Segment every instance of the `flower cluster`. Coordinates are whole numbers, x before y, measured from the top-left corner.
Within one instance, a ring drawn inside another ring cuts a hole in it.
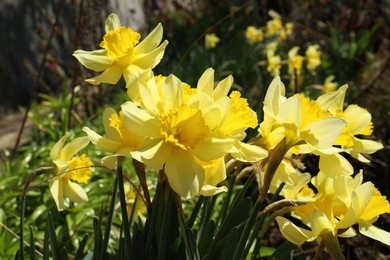
[[[103,136],[86,127],[84,129],[91,141],[104,151],[112,154],[103,159],[108,168],[114,166],[116,156],[128,156],[166,174],[169,184],[174,191],[184,197],[192,197],[199,193],[207,197],[226,190],[224,186],[217,185],[226,179],[225,161],[224,157],[228,154],[239,160],[246,162],[255,162],[267,157],[267,151],[260,147],[242,142],[247,128],[255,128],[258,123],[256,114],[237,90],[229,94],[233,81],[232,75],[225,78],[214,87],[214,69],[207,69],[200,78],[196,88],[192,88],[174,75],[165,76],[155,76],[152,70],[161,59],[166,43],[160,44],[162,36],[161,24],[143,41],[138,44],[140,37],[129,28],[121,27],[117,16],[111,14],[106,21],[106,34],[101,45],[105,50],[88,52],[76,51],[75,56],[88,68],[102,67],[102,61],[110,60],[108,69],[97,79],[87,81],[93,84],[103,82],[115,84],[122,73],[127,83],[129,101],[122,104],[120,113],[109,107],[103,112],[103,123],[107,135]],[[210,35],[206,38],[211,48],[219,41],[215,36]],[[113,70],[117,71],[115,80],[108,80]]]
[[[336,236],[349,237],[357,235],[352,226],[358,223],[360,233],[390,245],[390,234],[372,225],[379,215],[390,212],[390,204],[379,192],[371,182],[363,182],[363,176],[361,172],[352,178],[354,171],[352,165],[339,153],[344,152],[363,162],[369,162],[362,154],[370,154],[384,147],[376,141],[359,138],[371,134],[373,129],[370,112],[356,105],[352,104],[343,109],[347,85],[343,86],[336,91],[331,91],[313,100],[299,94],[286,98],[284,85],[277,76],[272,82],[266,94],[264,105],[264,120],[260,125],[260,133],[257,144],[269,150],[274,148],[284,139],[283,159],[272,177],[269,192],[274,193],[283,182],[284,186],[281,193],[286,199],[291,199],[305,204],[291,209],[292,216],[299,219],[311,229],[306,229],[296,226],[292,221],[280,216],[276,218],[283,235],[291,242],[300,245],[306,241],[321,240],[335,254],[341,254]],[[319,173],[313,177],[308,173],[302,173],[303,167],[302,163],[297,162],[297,155],[311,153],[319,156]],[[310,182],[316,189],[309,188]]]

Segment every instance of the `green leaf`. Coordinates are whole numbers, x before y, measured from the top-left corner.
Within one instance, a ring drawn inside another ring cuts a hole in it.
[[[288,241],[285,241],[282,245],[281,244],[269,258],[268,256],[268,260],[281,259],[291,259],[291,256],[292,252],[296,246]]]
[[[84,253],[85,246],[87,242],[88,238],[88,235],[85,235],[82,241],[80,242],[79,247],[77,251],[75,256],[75,260],[79,260],[79,259],[81,260]]]

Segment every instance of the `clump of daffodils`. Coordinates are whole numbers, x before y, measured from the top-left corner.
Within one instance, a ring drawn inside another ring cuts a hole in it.
[[[158,172],[177,195],[188,198],[198,195],[209,196],[228,191],[223,183],[227,177],[226,162],[228,158],[253,165],[259,188],[259,198],[264,200],[267,193],[276,193],[284,185],[279,194],[293,203],[278,214],[276,221],[283,236],[292,243],[300,245],[306,242],[316,241],[325,247],[333,257],[343,259],[337,237],[352,237],[356,235],[356,226],[361,234],[390,245],[390,234],[374,225],[379,216],[390,212],[390,203],[370,182],[364,182],[362,170],[356,175],[352,165],[340,153],[346,153],[362,162],[370,162],[364,155],[373,153],[384,147],[381,143],[363,138],[373,133],[372,115],[365,109],[355,104],[344,104],[347,86],[336,89],[331,77],[326,80],[322,95],[314,100],[301,93],[286,97],[286,89],[279,75],[283,64],[287,64],[291,84],[297,88],[303,81],[303,69],[313,72],[321,64],[319,45],[308,46],[303,57],[298,46],[290,49],[284,62],[278,52],[279,43],[292,33],[292,24],[283,25],[282,20],[276,17],[269,21],[264,28],[248,27],[245,34],[249,44],[254,45],[266,41],[265,49],[267,70],[274,77],[265,95],[263,110],[263,121],[259,122],[257,114],[238,90],[232,90],[233,77],[229,76],[216,83],[213,68],[206,69],[198,80],[196,86],[190,86],[172,74],[167,76],[155,75],[153,69],[162,59],[168,41],[162,41],[162,28],[161,23],[142,41],[140,34],[127,27],[121,26],[117,15],[109,15],[106,21],[106,33],[100,45],[101,49],[93,51],[78,50],[73,54],[85,67],[103,73],[86,81],[92,84],[108,83],[115,84],[122,76],[125,80],[129,100],[120,105],[120,111],[109,108],[104,109],[102,120],[105,133],[100,134],[87,127],[82,128],[87,136],[77,138],[65,146],[69,133],[56,143],[50,154],[55,167],[55,175],[49,182],[50,190],[59,210],[64,210],[66,197],[75,202],[87,202],[87,194],[78,183],[88,183],[91,172],[91,162],[86,155],[76,154],[90,142],[108,155],[101,159],[106,167],[113,169],[118,158],[128,157]],[[142,215],[146,210],[143,204],[136,204],[142,193],[127,186],[124,193],[126,206],[133,207]],[[306,171],[300,155],[313,154],[319,157],[319,171],[314,177]],[[220,39],[214,33],[205,36],[206,48],[215,48]],[[246,130],[250,128],[258,130],[258,136],[245,142]],[[296,221],[300,221],[302,225],[295,225]]]
[[[333,257],[340,259],[342,254],[337,237],[351,237],[357,235],[353,227],[357,224],[360,233],[364,235],[390,245],[390,233],[380,229],[373,224],[381,214],[390,213],[390,205],[386,197],[382,196],[371,182],[363,182],[363,176],[362,171],[353,178],[354,170],[352,166],[340,153],[345,152],[363,162],[369,162],[363,154],[370,154],[384,147],[378,142],[360,138],[372,134],[373,126],[370,113],[365,109],[353,104],[349,105],[344,109],[344,102],[347,86],[343,86],[336,91],[330,91],[315,100],[310,99],[300,94],[285,98],[285,88],[279,78],[274,78],[267,92],[264,103],[264,121],[260,124],[259,137],[256,142],[260,146],[272,151],[284,139],[283,159],[275,171],[269,186],[269,192],[274,193],[283,182],[284,186],[280,194],[286,198],[304,204],[290,209],[291,215],[301,221],[307,228],[299,227],[287,218],[281,216],[275,217],[283,236],[291,242],[298,245],[315,240],[319,243],[323,243]],[[304,171],[303,165],[298,166],[294,159],[298,154],[314,153],[320,157],[318,174],[314,177]],[[263,168],[270,167],[269,162]],[[310,188],[309,183],[316,189]]]

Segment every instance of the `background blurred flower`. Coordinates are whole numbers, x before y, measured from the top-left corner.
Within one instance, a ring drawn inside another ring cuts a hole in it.
[[[89,140],[88,137],[80,137],[75,139],[68,144],[64,146],[65,142],[71,133],[67,133],[52,147],[50,154],[51,159],[56,167],[55,175],[49,182],[50,191],[56,203],[58,210],[64,210],[65,206],[64,198],[67,197],[72,201],[79,203],[88,201],[87,195],[84,189],[78,184],[72,181],[74,181],[81,183],[88,183],[91,173],[91,168],[92,164],[89,158],[84,154],[80,156],[75,156],[78,152],[89,144]]]
[[[218,42],[219,43],[220,41],[219,37],[217,37],[215,33],[210,33],[212,34],[206,34],[205,37],[205,47],[208,49],[215,48]]]

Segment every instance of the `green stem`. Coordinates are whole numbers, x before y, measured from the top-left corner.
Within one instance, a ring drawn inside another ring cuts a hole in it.
[[[117,174],[119,193],[121,209],[122,221],[123,230],[125,238],[125,250],[127,254],[126,254],[128,259],[130,255],[131,250],[130,252],[131,241],[129,223],[128,224],[127,207],[125,193],[124,189],[123,174],[123,170],[122,168],[124,157],[120,156],[117,160]]]

